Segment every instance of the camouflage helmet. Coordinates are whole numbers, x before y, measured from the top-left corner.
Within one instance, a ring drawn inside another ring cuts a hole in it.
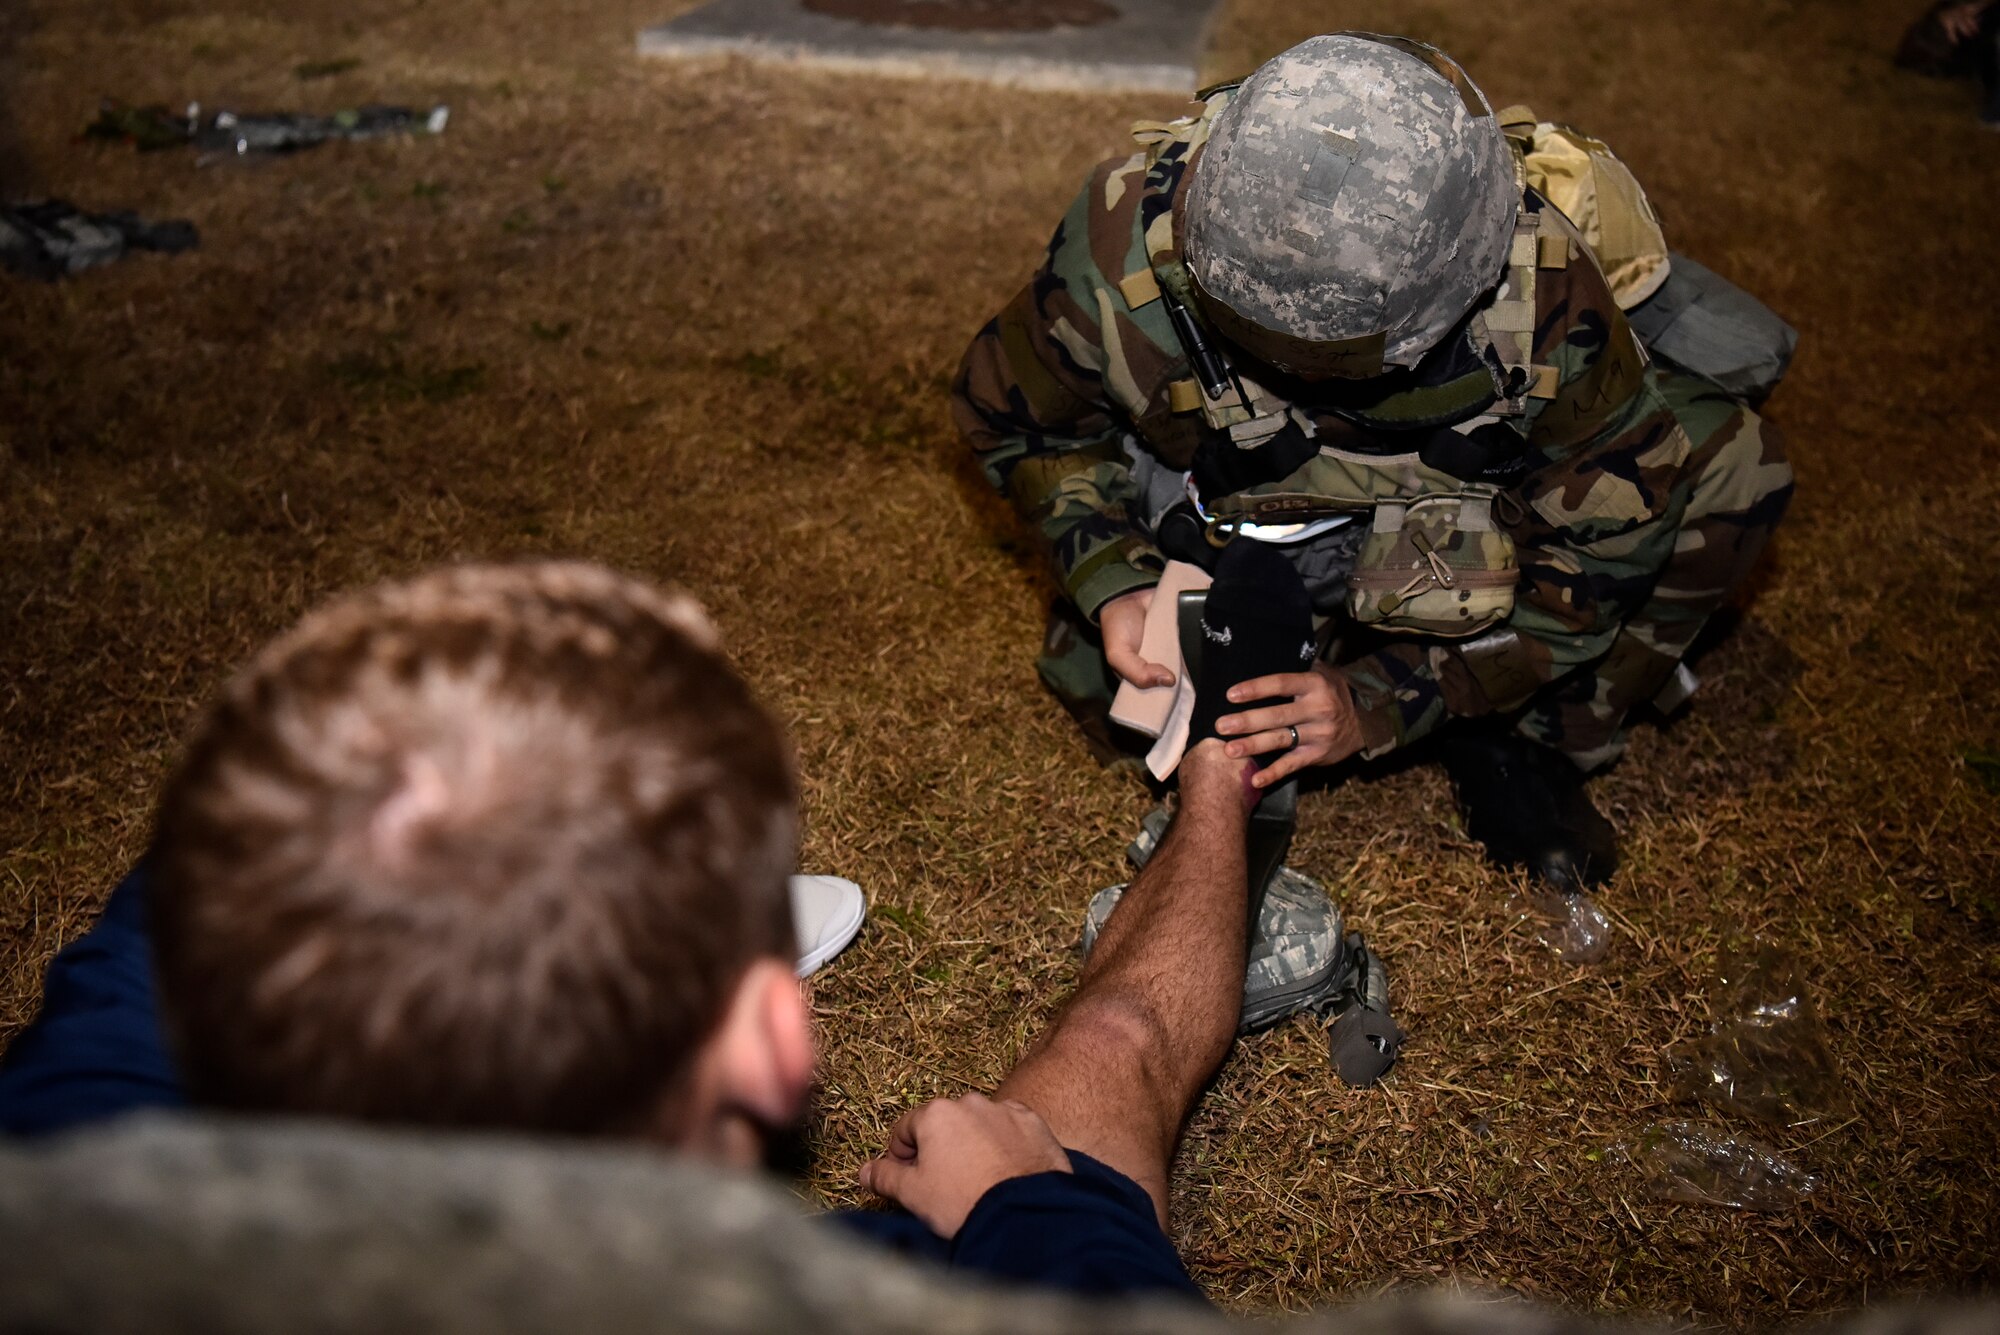
[[[1261,65],[1215,118],[1185,205],[1183,250],[1200,309],[1226,337],[1281,370],[1311,377],[1376,375],[1389,366],[1411,366],[1443,338],[1500,279],[1519,197],[1511,151],[1486,98],[1455,63],[1432,47],[1407,39],[1343,32],[1312,38]]]

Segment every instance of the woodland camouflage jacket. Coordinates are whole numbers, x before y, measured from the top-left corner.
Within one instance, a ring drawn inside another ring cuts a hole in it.
[[[1471,641],[1405,637],[1345,666],[1371,755],[1422,736],[1445,718],[1515,708],[1543,685],[1603,655],[1621,624],[1642,603],[1672,549],[1688,488],[1675,485],[1690,446],[1624,316],[1582,240],[1563,223],[1572,244],[1543,248],[1535,273],[1534,363],[1552,368],[1508,426],[1526,439],[1505,493],[1522,570],[1516,605],[1504,631]],[[980,331],[965,356],[954,386],[954,413],[990,480],[1045,539],[1064,593],[1090,618],[1112,597],[1156,582],[1165,560],[1132,515],[1137,496],[1122,443],[1132,437],[1173,469],[1189,469],[1212,429],[1187,401],[1190,366],[1160,301],[1149,300],[1147,226],[1176,209],[1193,153],[1108,160],[1096,168],[1049,243],[1046,261],[1027,286]],[[1410,436],[1359,426],[1347,403],[1337,412],[1303,397],[1293,400],[1315,423],[1319,442],[1396,452],[1411,449]]]

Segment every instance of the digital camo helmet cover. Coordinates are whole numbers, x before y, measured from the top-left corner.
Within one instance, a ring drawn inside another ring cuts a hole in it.
[[[1183,251],[1204,315],[1247,352],[1288,372],[1314,377],[1375,375],[1389,366],[1413,366],[1500,280],[1519,197],[1510,147],[1483,94],[1453,61],[1431,47],[1406,39],[1342,32],[1313,38],[1261,65],[1214,120],[1185,205]]]

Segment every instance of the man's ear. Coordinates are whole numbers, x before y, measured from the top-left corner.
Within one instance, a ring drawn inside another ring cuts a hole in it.
[[[790,1127],[803,1114],[813,1078],[814,1054],[809,1015],[792,966],[780,959],[768,958],[753,962],[740,979],[708,1052],[714,1079],[713,1094],[721,1111],[737,1110],[772,1130]]]

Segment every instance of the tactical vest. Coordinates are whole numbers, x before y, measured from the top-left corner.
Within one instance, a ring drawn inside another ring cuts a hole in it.
[[[1360,453],[1324,446],[1284,479],[1220,496],[1195,498],[1217,543],[1254,529],[1310,523],[1338,515],[1369,515],[1371,524],[1347,581],[1347,610],[1358,621],[1384,630],[1458,637],[1477,635],[1510,616],[1519,574],[1504,491],[1427,466],[1416,453]],[[1338,410],[1359,425],[1387,432],[1460,416],[1519,423],[1531,399],[1555,397],[1559,371],[1533,362],[1537,269],[1596,260],[1579,231],[1558,208],[1536,208],[1535,181],[1551,175],[1531,162],[1535,121],[1518,108],[1503,114],[1522,196],[1503,278],[1493,298],[1462,326],[1477,369],[1445,382],[1391,393],[1365,408]],[[1119,282],[1122,297],[1134,310],[1163,301],[1194,373],[1167,386],[1173,412],[1200,412],[1208,426],[1242,449],[1260,448],[1290,424],[1315,437],[1311,416],[1234,365],[1211,333],[1203,357],[1203,330],[1169,206],[1149,218],[1143,240],[1147,264]],[[1230,86],[1207,92],[1201,112],[1173,122],[1136,124],[1134,136],[1146,150],[1146,190],[1172,192],[1236,90]],[[1643,193],[1607,149],[1603,153],[1643,205]],[[1664,277],[1665,249],[1661,241],[1658,264],[1640,277]],[[1549,138],[1564,151],[1595,140]],[[1567,160],[1568,180],[1582,177]]]

